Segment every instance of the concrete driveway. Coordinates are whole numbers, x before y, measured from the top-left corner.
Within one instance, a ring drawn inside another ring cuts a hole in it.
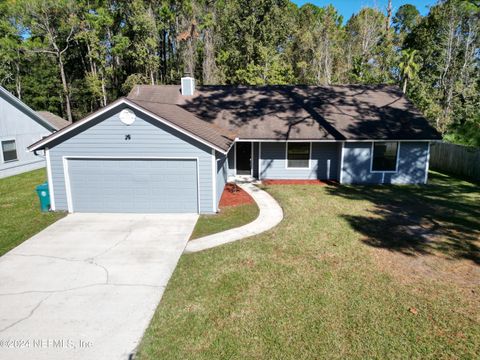
[[[166,285],[183,251],[198,217],[196,214],[163,214],[159,215],[127,214],[72,214],[52,225],[0,258],[0,359],[127,359],[137,346],[160,300]]]

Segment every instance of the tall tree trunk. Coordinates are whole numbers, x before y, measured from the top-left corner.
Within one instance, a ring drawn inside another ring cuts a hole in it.
[[[101,75],[101,80],[102,98],[102,102],[103,102],[102,106],[105,107],[107,104],[107,94],[105,84],[105,78],[102,70]]]
[[[92,75],[96,75],[96,69],[94,65],[93,58],[93,56],[90,44],[88,39],[84,42],[86,43],[87,51],[87,56],[89,63],[90,67],[90,71]],[[83,56],[82,59],[83,61]]]
[[[217,70],[215,60],[215,51],[213,35],[211,29],[206,29],[204,36],[204,48],[203,71],[203,83],[208,85],[212,85],[216,83],[216,72]]]
[[[67,116],[68,121],[72,124],[73,120],[71,109],[70,98],[69,90],[65,73],[63,61],[61,54],[58,53],[57,57],[58,59],[59,68],[61,77],[62,85],[65,99],[65,103]]]
[[[16,74],[15,79],[17,96],[20,101],[22,97],[22,95],[21,79],[20,74],[20,65],[18,61],[17,61],[15,65],[16,67]]]
[[[162,50],[161,59],[162,64],[161,71],[161,81],[164,85],[166,83],[167,67],[167,32],[164,30],[162,30],[162,41],[161,52]]]
[[[387,33],[389,32],[390,28],[392,13],[392,0],[390,0],[388,1],[387,12],[386,25],[386,29]]]
[[[403,94],[406,94],[407,85],[408,79],[405,77],[403,84]]]

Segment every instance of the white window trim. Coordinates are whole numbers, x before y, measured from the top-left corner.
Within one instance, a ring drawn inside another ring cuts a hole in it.
[[[292,170],[309,170],[311,169],[312,161],[312,142],[309,142],[305,141],[302,143],[309,143],[309,152],[308,167],[289,167],[288,164],[288,148],[289,142],[286,142],[285,151],[285,169]]]
[[[262,143],[260,142],[259,141],[258,152],[259,150],[258,159],[258,179],[261,180],[261,175],[262,171],[261,166],[261,147]]]
[[[201,206],[200,185],[200,178],[199,157],[166,157],[144,156],[83,156],[79,155],[77,156],[63,156],[62,158],[64,177],[66,193],[67,203],[67,208],[69,213],[73,213],[74,211],[73,203],[72,198],[71,185],[68,166],[68,160],[73,159],[136,159],[141,160],[145,159],[152,160],[196,160],[197,178],[197,211],[200,215]]]
[[[237,142],[235,142],[234,145],[234,176],[237,176]]]
[[[254,167],[254,145],[252,141],[251,143],[251,148],[250,165],[251,168],[250,175],[253,179]]]
[[[0,156],[1,162],[5,164],[12,163],[16,162],[20,160],[18,155],[19,155],[18,151],[16,138],[4,138],[0,139]],[[7,142],[8,141],[14,141],[15,144],[16,158],[17,159],[5,161],[4,159],[3,152],[3,142]]]
[[[345,144],[346,143],[342,142],[340,153],[340,166],[339,183],[342,184],[343,182],[343,176],[344,160],[344,156]]]
[[[399,141],[376,141],[371,143],[370,162],[370,173],[380,173],[384,174],[391,173],[397,173],[398,171],[399,162],[400,154],[400,147],[401,142]],[[387,143],[385,142],[396,143],[397,143],[396,159],[395,170],[390,170],[386,171],[380,170],[373,170],[374,147],[375,142],[376,143]]]

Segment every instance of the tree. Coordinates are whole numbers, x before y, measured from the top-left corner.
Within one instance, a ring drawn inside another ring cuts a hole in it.
[[[420,65],[416,62],[417,50],[413,49],[406,49],[402,50],[401,57],[401,61],[399,64],[399,68],[401,72],[401,77],[403,82],[403,86],[402,90],[405,95],[407,88],[407,83],[413,79],[414,79],[420,69]]]
[[[289,51],[289,55],[296,72],[296,76],[302,84],[330,84],[338,79],[338,73],[337,66],[341,55],[341,44],[343,35],[342,18],[337,12],[335,8],[331,5],[324,8],[320,8],[311,4],[306,4],[299,9],[297,16],[297,22],[298,26],[294,33],[292,43]]]
[[[480,138],[480,63],[480,28],[478,2],[470,0],[439,0],[423,18],[413,4],[405,4],[393,15],[392,0],[384,11],[365,7],[351,17],[344,26],[342,18],[333,6],[319,7],[308,3],[300,7],[288,0],[0,0],[0,83],[36,109],[52,111],[69,119],[80,118],[128,92],[136,84],[178,84],[185,71],[194,76],[199,84],[301,84],[320,85],[354,83],[363,84],[398,83],[420,110],[449,140],[470,144]]]
[[[85,82],[93,97],[99,102],[100,106],[106,106],[108,99],[107,88],[106,90],[107,75],[111,70],[109,62],[108,30],[113,24],[113,19],[109,11],[105,8],[102,0],[98,1],[89,1],[79,1],[79,9],[78,13],[79,23],[79,30],[75,38],[85,45],[88,65],[85,74]]]
[[[11,10],[6,2],[0,2],[0,85],[8,87],[13,83],[18,98],[22,98],[22,89],[20,72],[21,62],[21,37],[19,33],[19,29],[15,26]]]
[[[220,78],[219,71],[216,61],[218,40],[216,29],[216,8],[213,1],[206,0],[204,6],[204,14],[201,22],[200,29],[202,34],[203,46],[203,52],[202,75],[203,84],[211,85],[212,84],[217,84]]]
[[[256,73],[260,68],[268,69],[271,60],[266,58],[266,54],[283,54],[280,50],[286,48],[289,32],[293,25],[293,18],[292,13],[295,8],[288,0],[238,0],[234,1],[222,0],[216,4],[218,12],[217,21],[222,31],[218,60],[219,66],[227,83],[238,83],[245,79],[244,73],[254,69]]]
[[[70,98],[70,90],[65,69],[65,57],[66,53],[70,48],[71,43],[78,27],[75,15],[76,13],[76,3],[72,0],[23,0],[21,3],[23,12],[22,16],[23,24],[27,29],[31,36],[29,46],[30,51],[53,55],[57,61],[64,95],[67,119],[71,122],[73,121]]]
[[[346,25],[346,37],[347,35],[346,50],[347,66],[350,71],[350,81],[358,83],[372,83],[383,82],[390,77],[384,68],[383,63],[385,56],[381,55],[382,45],[382,41],[385,37],[386,33],[385,27],[386,19],[385,15],[376,9],[370,8],[363,8],[358,14],[354,14],[349,20]]]
[[[474,119],[478,116],[479,90],[479,69],[480,27],[478,19],[480,14],[480,10],[478,6],[464,0],[443,1],[431,8],[429,14],[421,20],[405,40],[404,47],[418,50],[424,65],[417,75],[421,84],[416,91],[411,93],[412,98],[429,117],[434,120],[437,128],[446,134],[455,129],[461,128],[470,119]]]
[[[405,4],[400,6],[393,18],[393,24],[395,31],[399,34],[409,34],[415,27],[419,23],[421,16],[418,10],[414,5],[409,4]]]
[[[155,84],[157,75],[156,73],[158,66],[159,59],[158,54],[158,33],[151,3],[144,2],[143,0],[132,0],[126,7],[126,18],[130,33],[129,36],[131,39],[128,54],[134,61],[135,65],[142,70],[146,77],[148,77],[151,85]]]

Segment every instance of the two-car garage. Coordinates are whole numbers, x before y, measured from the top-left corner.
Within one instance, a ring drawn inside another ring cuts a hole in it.
[[[226,179],[218,176],[217,159],[225,157],[231,146],[233,139],[206,122],[194,117],[184,110],[175,108],[165,114],[155,107],[146,109],[150,103],[141,106],[126,99],[122,99],[30,146],[29,151],[43,151],[46,159],[48,180],[52,210],[74,212],[109,213],[192,213],[211,214],[217,212],[219,200],[217,188],[222,188]]]
[[[70,212],[99,212],[120,213],[124,212],[141,213],[199,213],[198,190],[197,159],[128,158],[65,158],[65,169],[68,173],[66,186]]]

